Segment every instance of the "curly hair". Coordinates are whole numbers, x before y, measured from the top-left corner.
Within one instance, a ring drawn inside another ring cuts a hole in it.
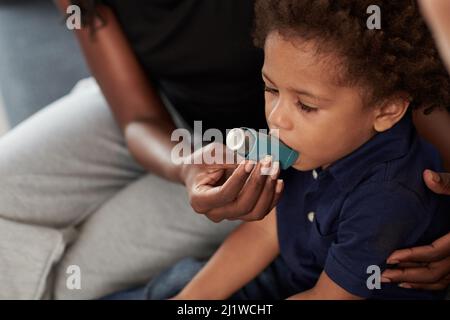
[[[255,16],[254,41],[257,46],[263,48],[268,34],[275,31],[287,39],[315,40],[319,52],[324,53],[331,48],[341,60],[344,73],[343,78],[346,84],[359,84],[368,89],[368,102],[372,105],[381,101],[398,92],[406,92],[411,100],[410,109],[422,108],[427,115],[436,107],[446,107],[450,112],[450,79],[440,58],[432,37],[421,16],[415,0],[255,0]],[[371,5],[377,5],[381,8],[382,30],[369,30],[366,24],[368,18],[367,9]]]

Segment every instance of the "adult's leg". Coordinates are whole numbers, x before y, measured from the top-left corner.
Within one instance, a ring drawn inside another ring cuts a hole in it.
[[[146,282],[161,271],[184,257],[206,258],[213,253],[229,232],[237,226],[240,222],[224,222],[217,224],[194,212],[189,203],[186,190],[183,186],[165,180],[151,174],[147,174],[125,188],[105,203],[81,226],[78,239],[68,249],[57,269],[53,297],[57,299],[93,299]],[[72,264],[81,268],[81,290],[66,285],[72,274],[65,273]],[[178,127],[193,129],[177,113],[166,96],[162,94],[162,98],[172,117]]]
[[[42,296],[46,287],[48,276],[53,266],[61,257],[67,244],[73,237],[73,227],[77,225],[125,186],[144,174],[143,170],[132,158],[127,149],[123,138],[98,87],[92,79],[88,85],[62,98],[27,120],[0,139],[0,298],[25,299],[36,299]]]
[[[193,212],[189,205],[184,188],[146,173],[130,156],[122,136],[97,85],[92,79],[83,82],[82,88],[56,102],[22,124],[0,139],[0,298],[41,298],[46,291],[51,297],[53,286],[47,282],[56,274],[56,284],[55,297],[69,298],[73,297],[92,298],[126,287],[133,283],[143,281],[182,256],[204,256],[210,254],[236,223],[214,224],[205,218]],[[82,266],[83,290],[69,290],[66,286],[66,265],[77,264]],[[93,217],[83,225],[79,235],[75,232],[85,219],[94,213]],[[56,273],[50,271],[64,257]],[[66,245],[73,241],[73,245],[66,254]]]
[[[58,269],[55,290],[55,299],[95,299],[108,294],[144,284],[163,270],[185,257],[193,257],[199,259],[205,259],[213,253],[228,234],[240,222],[230,222],[214,223],[205,217],[194,212],[189,204],[187,193],[184,186],[172,183],[150,174],[129,185],[108,201],[81,226],[78,239],[68,249]],[[66,273],[70,265],[78,266],[81,273],[81,290],[73,289],[65,284],[71,275]]]

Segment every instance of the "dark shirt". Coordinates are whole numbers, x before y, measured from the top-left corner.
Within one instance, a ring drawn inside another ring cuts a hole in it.
[[[253,0],[125,0],[104,0],[114,11],[138,59],[149,78],[157,88],[164,92],[184,119],[193,127],[193,120],[203,120],[203,130],[210,128],[224,129],[245,126],[253,128],[266,128],[267,124],[264,117],[264,95],[261,77],[261,70],[263,62],[263,52],[253,46],[251,34],[253,22]]]
[[[420,299],[441,298],[444,293],[399,288],[397,284],[381,284],[381,289],[369,290],[367,280],[373,273],[367,267],[378,266],[381,272],[386,269],[386,260],[394,250],[429,244],[450,230],[450,197],[434,194],[425,185],[422,176],[424,169],[442,170],[436,150],[419,138],[412,124],[411,117],[407,116],[390,130],[378,134],[351,154],[336,162],[326,169],[313,172],[288,171],[284,174],[285,192],[277,208],[277,220],[281,255],[288,267],[289,281],[299,292],[313,288],[323,270],[336,283],[349,292],[360,297],[378,299],[399,299],[403,298]]]

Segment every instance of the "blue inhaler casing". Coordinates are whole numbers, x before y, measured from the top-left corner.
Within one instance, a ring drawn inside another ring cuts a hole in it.
[[[277,138],[271,135],[259,132],[253,129],[243,127],[241,128],[236,128],[229,131],[226,140],[226,144],[229,149],[236,152],[243,157],[248,160],[261,161],[266,155],[271,155],[274,161],[279,161],[281,169],[285,170],[294,164],[299,157],[299,153],[289,147]]]

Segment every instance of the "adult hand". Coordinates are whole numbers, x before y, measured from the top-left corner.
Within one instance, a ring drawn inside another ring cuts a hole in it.
[[[382,275],[382,282],[400,282],[400,286],[407,288],[424,289],[435,290],[444,289],[450,284],[450,233],[445,236],[435,241],[431,245],[395,251],[386,261],[390,264],[397,264],[398,269],[388,269]],[[450,20],[447,18],[450,13],[450,2],[447,0],[420,0],[418,1],[425,19],[433,33],[440,53],[448,71],[450,71]],[[450,195],[450,174],[446,173],[436,173],[429,170],[424,171],[424,180],[428,187],[437,194]]]
[[[204,214],[212,221],[219,222],[225,219],[232,220],[254,221],[263,219],[276,205],[282,193],[283,181],[278,179],[280,170],[278,161],[272,164],[270,157],[257,163],[250,161],[241,161],[239,165],[233,164],[205,164],[204,157],[213,155],[215,159],[233,158],[226,155],[233,152],[221,144],[213,143],[198,150],[185,159],[182,171],[183,180],[187,188],[191,205],[196,212]]]
[[[395,251],[387,260],[388,264],[396,264],[398,268],[386,270],[382,275],[382,282],[398,282],[401,287],[418,289],[439,290],[445,289],[450,283],[450,233],[445,236],[435,241],[431,245]],[[446,195],[450,195],[450,174],[446,173],[436,173],[427,169],[424,173],[424,178],[425,182],[430,189],[436,193]]]
[[[397,264],[399,269],[388,269],[382,275],[382,282],[393,282],[400,283],[399,286],[406,288],[433,290],[442,290],[448,287],[450,283],[450,233],[445,236],[437,240],[430,245],[408,249],[399,250],[394,252],[386,261],[390,264]]]

